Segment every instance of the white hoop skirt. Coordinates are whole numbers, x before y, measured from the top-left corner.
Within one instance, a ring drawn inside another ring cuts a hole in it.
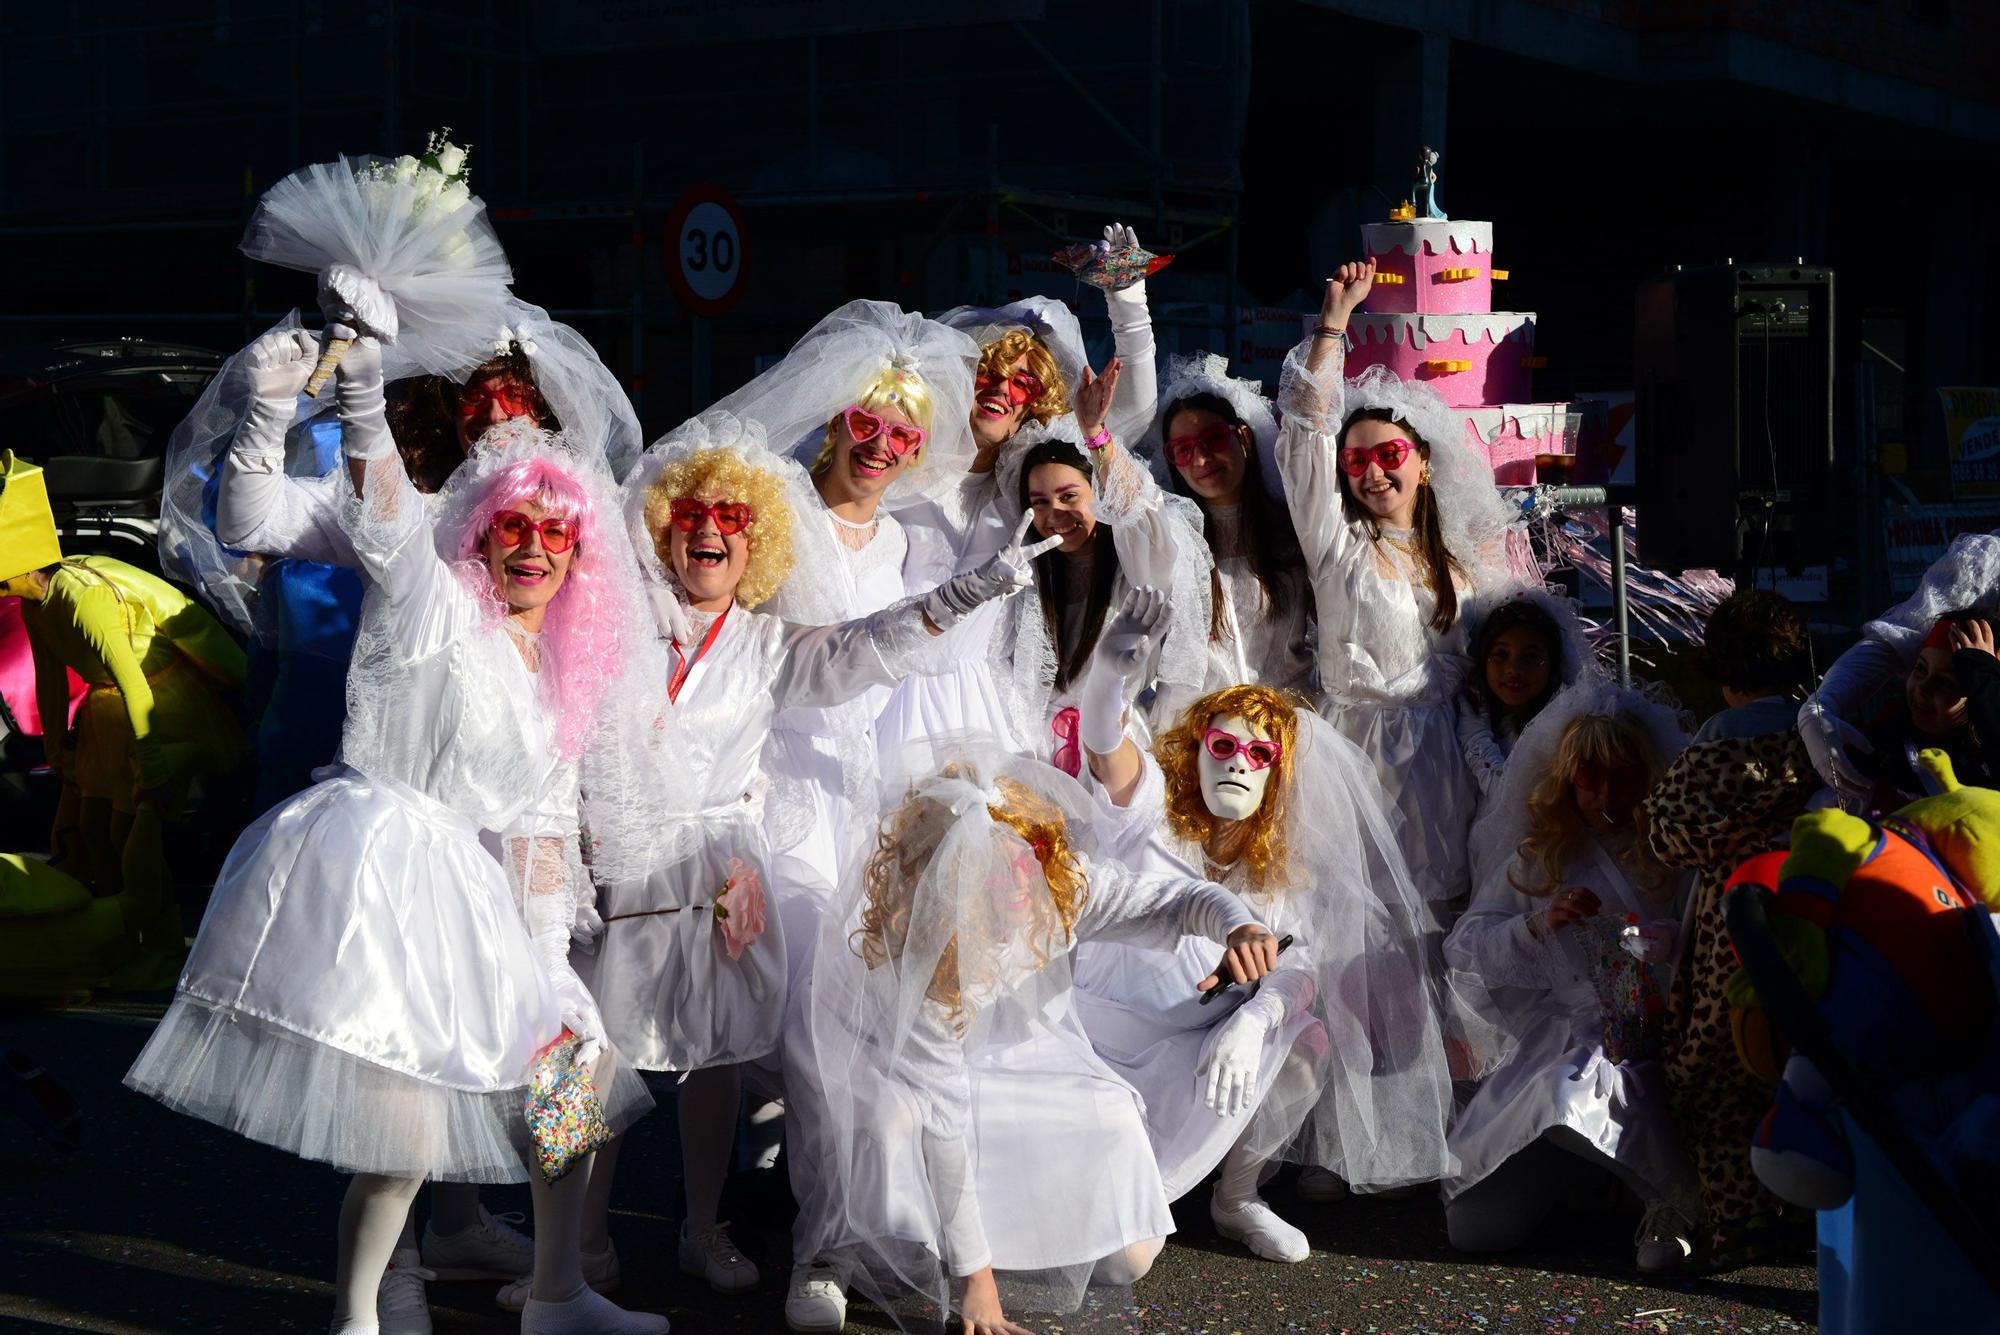
[[[393,780],[373,780],[350,770],[310,787],[246,829],[222,869],[174,1002],[125,1079],[128,1085],[176,1109],[277,1148],[348,1171],[471,1182],[519,1182],[528,1177],[523,1101],[531,1059],[561,1028],[556,998],[528,942],[508,876],[470,822],[437,801]],[[620,1130],[652,1106],[641,1080],[609,1054],[596,1073],[608,1123]]]

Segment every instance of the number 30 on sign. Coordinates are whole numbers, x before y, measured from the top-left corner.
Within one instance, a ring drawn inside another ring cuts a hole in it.
[[[693,314],[716,317],[726,312],[741,295],[745,262],[744,225],[739,207],[725,192],[711,185],[695,185],[684,191],[673,207],[665,233],[667,274],[677,296]]]

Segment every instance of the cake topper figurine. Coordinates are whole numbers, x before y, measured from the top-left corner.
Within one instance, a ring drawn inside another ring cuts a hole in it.
[[[1419,217],[1446,221],[1447,217],[1437,200],[1436,165],[1440,156],[1436,150],[1425,145],[1421,151],[1416,170],[1416,183],[1414,190],[1415,215]]]

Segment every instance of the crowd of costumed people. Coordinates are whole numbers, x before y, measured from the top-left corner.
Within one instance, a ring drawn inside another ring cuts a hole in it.
[[[681,1157],[677,1269],[720,1295],[768,1283],[718,1213],[747,1105],[782,1112],[782,1166],[797,1204],[784,1315],[794,1331],[839,1331],[857,1293],[905,1327],[1001,1335],[1144,1283],[1183,1196],[1203,1191],[1220,1238],[1274,1264],[1309,1256],[1299,1216],[1365,1195],[1436,1197],[1453,1247],[1504,1254],[1571,1213],[1639,1219],[1633,1265],[1647,1275],[1744,1265],[1786,1249],[1789,1214],[1847,1202],[1859,1169],[1824,1074],[1774,1041],[1724,929],[1725,892],[1747,881],[1774,891],[1789,957],[1881,1079],[1979,1078],[1993,1019],[1964,919],[2000,902],[1988,791],[2000,753],[2000,536],[1967,536],[1817,680],[1805,620],[1776,593],[1739,591],[1708,606],[1697,664],[1728,705],[1698,726],[1659,685],[1620,685],[1590,624],[1544,574],[1459,405],[1360,349],[1351,327],[1382,257],[1341,265],[1271,396],[1216,355],[1158,356],[1139,238],[1114,225],[1078,261],[1104,299],[1114,350],[1093,366],[1075,312],[1052,298],[926,314],[862,299],[825,314],[771,367],[648,445],[618,380],[579,335],[522,298],[457,147],[437,140],[422,160],[345,159],[300,170],[264,195],[243,242],[249,256],[317,275],[323,327],[289,317],[228,359],[169,442],[158,577],[104,556],[64,557],[34,466],[6,457],[0,570],[32,653],[32,705],[63,793],[52,858],[5,862],[25,953],[90,985],[176,987],[125,1083],[168,1107],[347,1175],[331,1234],[334,1332],[429,1332],[426,1283],[487,1279],[525,1332],[665,1332],[665,1317],[622,1308],[613,1206],[625,1133],[671,1097]],[[254,802],[186,947],[162,830],[205,784],[248,773]],[[1992,1144],[1935,1090],[1909,1115],[1948,1166],[1991,1174]],[[482,1185],[528,1183],[532,1236],[482,1205]]]

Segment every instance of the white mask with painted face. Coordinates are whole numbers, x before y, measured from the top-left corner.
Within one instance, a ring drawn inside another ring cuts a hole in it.
[[[1276,765],[1253,770],[1241,744],[1252,740],[1270,740],[1271,733],[1240,716],[1231,714],[1210,717],[1208,730],[1232,734],[1239,742],[1227,760],[1217,760],[1204,736],[1198,758],[1198,769],[1204,801],[1211,814],[1222,820],[1243,820],[1255,814],[1261,805]]]

